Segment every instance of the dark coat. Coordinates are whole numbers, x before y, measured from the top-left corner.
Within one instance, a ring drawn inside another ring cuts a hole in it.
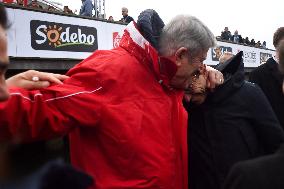
[[[283,79],[280,72],[278,68],[278,65],[273,58],[269,58],[265,64],[263,64],[251,72],[249,79],[251,82],[255,83],[261,88],[268,99],[279,121],[282,126],[283,129],[284,127],[284,96],[282,90],[282,83]]]
[[[127,15],[128,16],[123,16],[123,18],[121,18],[121,21],[126,23],[130,23],[131,21],[135,21],[134,20],[131,16]]]
[[[268,101],[260,88],[256,85],[245,81],[244,76],[244,66],[242,62],[242,53],[238,53],[230,62],[218,67],[222,70],[224,76],[228,78],[223,85],[216,89],[216,91],[208,96],[204,104],[198,107],[186,107],[189,112],[189,182],[193,189],[200,188],[220,189],[229,170],[235,163],[240,161],[254,158],[266,154],[270,154],[276,151],[284,140],[284,135],[279,123]],[[205,168],[201,171],[203,162],[200,162],[204,156],[207,161],[207,169],[210,169],[210,174]],[[199,140],[204,140],[206,144]]]
[[[233,167],[228,176],[224,185],[224,189],[284,189],[284,146],[280,146],[282,147],[275,154],[258,158],[253,160],[250,160],[238,163]]]
[[[232,35],[231,36],[231,32],[229,31],[224,31],[222,32],[221,33],[221,39],[224,40],[230,40]]]
[[[243,39],[241,35],[232,35],[231,37],[231,41],[235,42],[234,41],[234,37],[237,36],[238,36],[238,40],[237,43],[243,43]]]

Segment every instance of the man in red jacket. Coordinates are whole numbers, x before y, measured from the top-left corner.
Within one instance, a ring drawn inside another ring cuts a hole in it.
[[[71,157],[72,164],[92,176],[95,180],[92,188],[103,189],[116,188],[127,189],[141,188],[154,189],[160,188],[169,189],[188,189],[187,174],[187,114],[182,105],[183,92],[191,84],[193,75],[198,72],[207,54],[208,49],[215,45],[215,38],[211,31],[200,21],[192,16],[181,15],[174,18],[169,24],[164,27],[159,42],[160,49],[156,50],[140,33],[135,22],[128,25],[125,30],[118,48],[106,51],[98,50],[67,73],[71,77],[66,79],[62,85],[54,85],[45,89],[29,91],[17,88],[11,89],[10,100],[0,104],[0,139],[7,140],[14,138],[21,141],[31,141],[69,134]],[[209,71],[211,86],[222,82],[222,75],[215,72]]]

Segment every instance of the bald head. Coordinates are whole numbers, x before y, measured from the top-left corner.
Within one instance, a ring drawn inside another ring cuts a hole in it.
[[[224,52],[224,53],[219,59],[219,63],[223,64],[224,63],[228,60],[234,56],[234,54],[230,52]]]

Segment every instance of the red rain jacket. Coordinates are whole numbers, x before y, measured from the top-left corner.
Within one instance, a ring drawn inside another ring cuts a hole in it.
[[[158,56],[156,50],[143,37],[132,22],[125,30],[119,48],[105,51],[99,50],[83,61],[68,72],[69,78],[61,85],[55,85],[42,90],[30,91],[19,89],[13,89],[9,101],[0,104],[0,139],[14,138],[18,140],[29,141],[40,139],[46,139],[57,136],[61,136],[68,133],[70,141],[71,160],[73,165],[91,175],[95,179],[94,189],[156,189],[160,188],[167,189],[187,189],[187,115],[182,104],[183,93],[167,87],[168,78],[159,71]]]

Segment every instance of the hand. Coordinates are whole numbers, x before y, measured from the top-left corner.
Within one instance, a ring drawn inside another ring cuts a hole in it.
[[[199,75],[192,79],[192,82],[189,89],[192,95],[193,94],[201,94],[206,92],[207,77],[209,76],[205,75],[201,74],[202,75]]]
[[[193,77],[192,82],[188,89],[185,91],[185,95],[184,98],[186,102],[192,101],[192,102],[196,104],[200,104],[204,102],[206,98],[206,86],[207,74],[200,74],[202,75],[197,75]]]
[[[7,86],[10,87],[16,87],[23,88],[28,90],[39,89],[47,87],[51,85],[52,84],[61,84],[63,83],[61,82],[70,77],[64,75],[58,74],[49,73],[45,72],[41,72],[33,70],[29,70],[29,71],[24,72],[16,75],[6,80]]]
[[[203,103],[206,99],[207,95],[206,93],[196,93],[198,94],[193,94],[191,100],[192,103],[199,105]]]
[[[223,84],[224,81],[223,74],[219,71],[209,66],[206,66],[206,71],[208,72],[207,85],[206,83],[207,87],[207,88],[212,89],[213,89],[217,86]]]

